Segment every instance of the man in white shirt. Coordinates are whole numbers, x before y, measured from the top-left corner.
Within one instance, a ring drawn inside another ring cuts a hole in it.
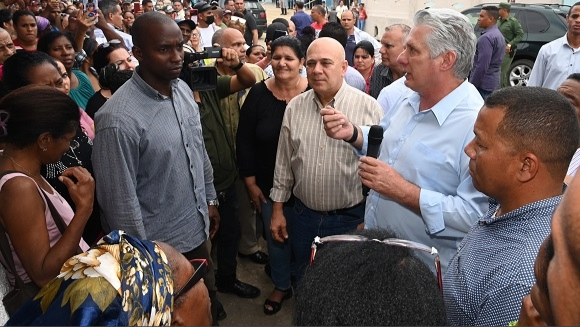
[[[542,46],[537,57],[528,82],[528,86],[536,86],[548,88],[556,90],[560,85],[569,75],[580,71],[580,5],[576,4],[570,8],[566,19],[568,30],[564,36]]]
[[[342,13],[341,24],[345,29],[348,35],[347,44],[345,50],[346,54],[346,58],[349,64],[352,68],[354,65],[353,59],[354,49],[357,43],[363,40],[368,41],[372,43],[375,50],[375,61],[379,63],[381,54],[380,55],[381,44],[374,38],[369,34],[355,27],[355,22],[354,15],[351,10],[347,10]]]
[[[183,5],[181,2],[181,1],[178,0],[173,2],[173,9],[175,10],[177,19],[185,19],[185,13]]]
[[[212,45],[211,41],[214,34],[216,30],[221,29],[214,24],[214,17],[211,5],[203,1],[195,4],[193,8],[198,10],[197,21],[197,30],[199,31],[201,39],[201,47],[211,47]]]
[[[102,12],[105,20],[110,27],[114,29],[116,33],[120,35],[123,39],[126,47],[129,51],[133,48],[132,36],[122,31],[123,23],[123,18],[121,8],[118,1],[114,0],[104,0],[99,3],[99,8]],[[97,28],[94,32],[96,40],[100,44],[105,43],[108,41],[104,34],[102,30]]]

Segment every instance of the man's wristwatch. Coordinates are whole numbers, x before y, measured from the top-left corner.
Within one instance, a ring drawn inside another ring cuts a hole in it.
[[[209,200],[207,203],[208,205],[213,206],[219,207],[219,202],[217,198],[213,200]]]
[[[232,70],[236,71],[240,69],[244,64],[244,62],[240,61],[239,64],[234,67],[231,67]]]

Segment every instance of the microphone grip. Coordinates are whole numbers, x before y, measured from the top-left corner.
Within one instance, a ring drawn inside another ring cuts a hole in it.
[[[378,125],[372,125],[369,130],[368,139],[367,156],[369,157],[378,158],[379,153],[381,145],[383,138],[383,133],[384,131],[382,127]],[[366,197],[370,190],[366,185],[362,185],[362,195]]]

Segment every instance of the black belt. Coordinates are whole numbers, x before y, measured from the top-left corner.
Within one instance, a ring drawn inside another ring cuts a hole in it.
[[[321,215],[326,216],[345,215],[353,215],[349,212],[351,211],[365,205],[364,201],[354,206],[347,208],[340,209],[327,211],[323,211],[311,210]]]

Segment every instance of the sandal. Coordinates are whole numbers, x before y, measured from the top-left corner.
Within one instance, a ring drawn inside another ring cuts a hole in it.
[[[276,302],[269,299],[266,299],[264,303],[264,307],[263,309],[265,314],[268,315],[272,315],[276,313],[281,310],[283,301],[289,299],[293,296],[293,292],[292,288],[290,288],[286,290],[281,290],[277,288],[274,289],[285,293],[284,297],[283,297],[281,302]],[[268,306],[272,308],[268,310]]]

